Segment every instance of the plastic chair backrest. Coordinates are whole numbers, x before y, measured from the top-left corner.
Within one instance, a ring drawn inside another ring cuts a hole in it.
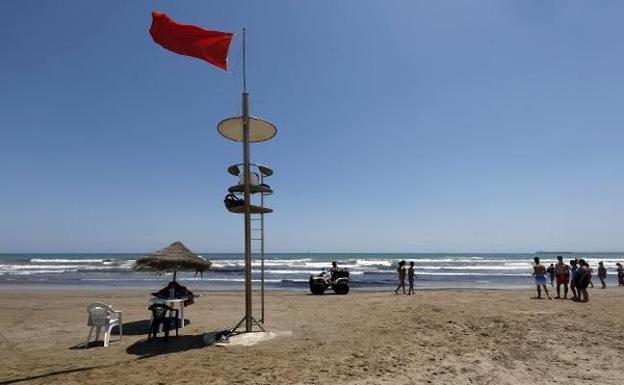
[[[167,312],[174,310],[174,309],[169,306],[165,304],[159,303],[155,303],[157,304],[153,304],[147,309],[152,312],[153,318],[154,320],[167,318]]]
[[[90,326],[101,326],[105,325],[110,318],[110,314],[112,310],[109,305],[99,303],[95,303],[87,306],[87,311],[89,315],[87,325]]]

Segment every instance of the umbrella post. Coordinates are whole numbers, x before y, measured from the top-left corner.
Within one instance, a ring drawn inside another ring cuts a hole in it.
[[[173,282],[176,282],[177,269],[174,269],[173,274]]]

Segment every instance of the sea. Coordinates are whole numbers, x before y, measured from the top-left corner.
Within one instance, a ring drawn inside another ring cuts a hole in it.
[[[534,253],[362,253],[288,253],[266,254],[265,259],[265,288],[271,290],[308,290],[309,277],[328,269],[333,261],[350,272],[352,290],[383,290],[394,288],[398,282],[396,270],[399,260],[414,261],[416,274],[415,288],[468,288],[507,289],[532,288],[534,284],[531,275],[533,258],[538,255],[545,265],[556,262],[556,255],[562,255],[566,261],[575,258],[584,258],[596,272],[599,260],[608,268],[608,284],[616,284],[615,262],[624,262],[624,253],[610,253],[538,252]],[[171,274],[157,274],[149,272],[133,272],[131,268],[136,259],[144,255],[132,253],[91,253],[45,254],[0,254],[0,289],[30,288],[71,289],[91,288],[157,289],[165,285],[171,278]],[[242,254],[197,253],[213,263],[211,270],[199,276],[191,272],[178,272],[178,282],[190,288],[221,290],[244,290],[244,262]],[[252,270],[253,287],[260,288],[261,262],[259,256],[253,255]]]

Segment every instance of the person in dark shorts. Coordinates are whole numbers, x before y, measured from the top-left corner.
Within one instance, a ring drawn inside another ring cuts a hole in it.
[[[555,271],[554,263],[553,265],[552,262],[548,268],[547,267],[547,272],[550,278],[551,287],[554,287]]]
[[[555,266],[556,281],[557,287],[557,294],[556,299],[561,299],[560,293],[560,289],[563,284],[564,290],[564,295],[563,299],[567,299],[568,291],[568,287],[570,272],[570,267],[563,262],[563,256],[557,256],[558,263]]]
[[[606,282],[605,282],[607,274],[607,270],[604,266],[603,261],[599,262],[598,273],[598,278],[600,279],[601,285],[601,289],[606,289]]]
[[[624,269],[621,263],[617,262],[619,263],[616,263],[617,269],[618,285],[620,286],[624,286]]]
[[[580,259],[578,263],[579,266],[577,272],[578,272],[576,280],[576,283],[578,295],[578,300],[582,302],[588,302],[589,298],[587,289],[590,283],[591,279],[591,270],[589,265],[584,259]]]
[[[408,280],[409,284],[408,295],[415,294],[414,289],[415,272],[414,267],[414,262],[410,260],[410,265],[407,271]]]

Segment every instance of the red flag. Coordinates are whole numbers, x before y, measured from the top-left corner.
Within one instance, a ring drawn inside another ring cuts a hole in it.
[[[199,58],[223,69],[227,71],[227,56],[230,43],[233,37],[232,33],[208,30],[200,28],[195,26],[179,24],[175,22],[164,13],[153,11],[152,16],[153,18],[150,33],[154,41],[163,47],[178,54]]]

